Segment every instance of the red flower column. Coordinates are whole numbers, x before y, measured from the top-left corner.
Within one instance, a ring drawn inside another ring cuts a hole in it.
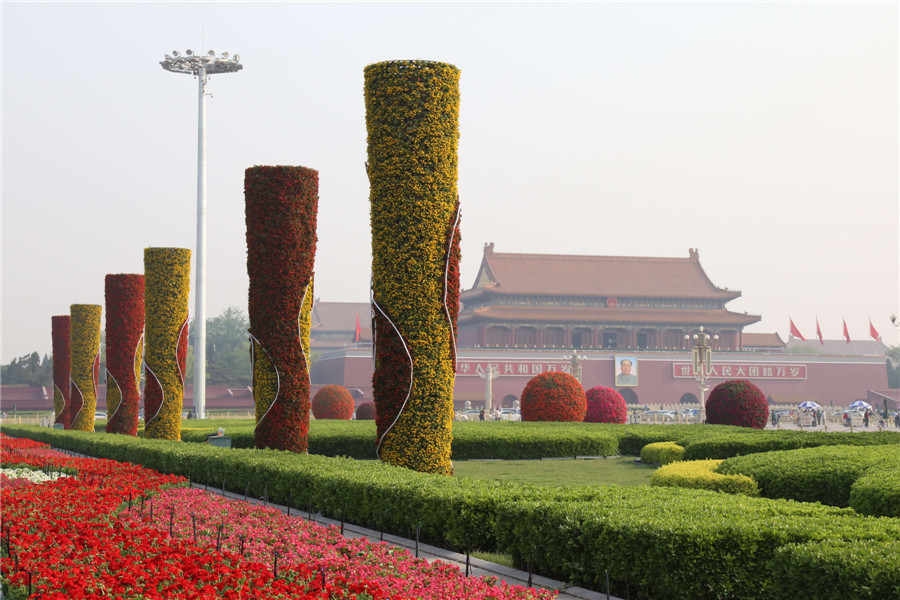
[[[108,274],[105,279],[106,323],[106,336],[107,408],[109,415],[106,427],[107,433],[118,433],[135,436],[138,428],[138,406],[140,397],[139,386],[143,346],[144,310],[144,276],[140,274]]]
[[[257,166],[245,170],[245,187],[249,288],[249,313],[254,397],[256,408],[255,447],[303,452],[307,451],[310,404],[310,385],[308,364],[310,320],[313,301],[313,270],[316,245],[316,230],[318,195],[318,171],[297,166]]]
[[[52,333],[53,369],[55,422],[63,424],[64,429],[70,429],[72,420],[70,398],[70,315],[51,316]]]

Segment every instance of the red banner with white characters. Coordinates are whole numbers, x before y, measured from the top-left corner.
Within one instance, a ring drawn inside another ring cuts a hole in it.
[[[709,377],[715,379],[749,378],[754,379],[787,379],[804,380],[808,377],[806,365],[789,364],[743,363],[714,363],[711,367]],[[673,377],[678,378],[694,378],[695,375],[692,362],[673,362]]]
[[[457,361],[456,370],[457,376],[480,376],[485,374],[489,366],[494,367],[497,374],[504,376],[525,376],[530,378],[545,372],[571,372],[571,365],[568,361],[552,360],[541,361],[535,360],[522,361],[518,360],[465,360],[461,359]]]

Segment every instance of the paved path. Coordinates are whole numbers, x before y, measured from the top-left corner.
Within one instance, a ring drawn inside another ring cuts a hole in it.
[[[819,425],[815,427],[800,427],[795,423],[787,423],[783,422],[778,426],[773,426],[770,421],[766,424],[765,430],[796,430],[823,432],[863,433],[883,431],[900,432],[900,428],[893,426],[893,420],[889,426],[879,427],[877,420],[873,419],[869,427],[859,426],[849,427],[844,425],[829,422],[827,425]]]

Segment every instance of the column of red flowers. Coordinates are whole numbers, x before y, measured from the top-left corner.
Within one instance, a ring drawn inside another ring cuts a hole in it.
[[[257,166],[245,170],[245,187],[249,288],[248,314],[255,352],[263,352],[278,374],[275,398],[255,399],[269,403],[264,413],[257,416],[255,440],[257,448],[271,448],[301,452],[307,451],[310,404],[309,368],[298,321],[305,301],[311,302],[313,268],[316,246],[316,231],[318,196],[318,171],[298,166]]]
[[[144,276],[140,274],[108,274],[105,279],[106,323],[106,340],[107,400],[114,386],[118,390],[119,400],[114,412],[108,401],[109,416],[106,428],[107,433],[118,433],[135,436],[138,429],[138,415],[140,395],[139,382],[141,355],[143,348],[144,308]]]
[[[65,315],[51,317],[52,333],[53,368],[54,396],[60,395],[63,401],[63,409],[56,417],[55,422],[63,425],[64,429],[70,429],[72,419],[70,393],[70,315]]]

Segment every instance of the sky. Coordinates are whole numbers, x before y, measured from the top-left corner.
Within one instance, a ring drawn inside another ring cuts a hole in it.
[[[866,339],[870,320],[889,345],[899,341],[889,315],[900,312],[900,58],[898,3],[124,3],[1,3],[2,230],[0,362],[35,351],[51,353],[51,316],[68,314],[73,303],[103,304],[106,273],[143,273],[143,249],[152,246],[196,247],[197,80],[162,70],[159,62],[174,49],[239,53],[244,70],[210,78],[207,108],[207,316],[247,304],[243,172],[253,165],[304,165],[320,173],[316,295],[322,301],[368,302],[371,263],[363,73],[367,64],[396,59],[429,59],[455,64],[460,70],[459,190],[462,208],[462,288],[473,286],[485,243],[494,242],[496,252],[669,257],[688,257],[688,248],[699,248],[700,262],[715,285],[743,291],[727,308],[763,317],[746,331],[789,333],[789,317],[807,338],[814,338],[816,317],[826,339],[840,339],[844,317],[852,339]]]

